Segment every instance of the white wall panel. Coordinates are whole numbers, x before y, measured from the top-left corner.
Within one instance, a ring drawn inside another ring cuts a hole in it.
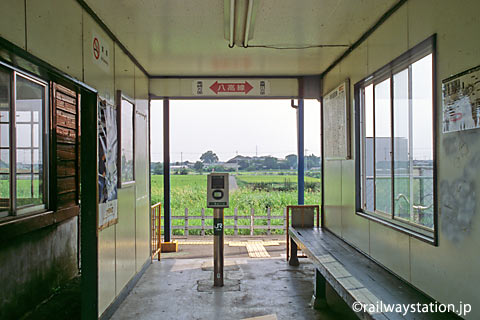
[[[118,189],[118,222],[116,225],[116,235],[115,239],[116,243],[116,295],[118,295],[135,273],[135,186],[123,187],[125,188]]]
[[[378,29],[367,39],[368,51],[368,73],[372,73],[403,53],[408,49],[407,22],[407,8],[404,4],[397,12],[384,22],[384,24]]]
[[[32,0],[28,0],[26,9],[27,15],[27,43],[29,52],[54,66],[64,72],[78,79],[82,79],[82,10],[79,4],[74,0],[46,0],[40,1]]]
[[[325,215],[324,220],[325,226],[331,231],[341,237],[342,235],[341,225],[342,223],[341,219],[342,211],[342,190],[341,161],[338,161],[325,161],[324,168],[325,166],[324,180],[325,178],[324,187],[324,201],[325,199],[324,210]]]
[[[136,179],[136,270],[139,271],[150,255],[150,214],[149,191],[149,154],[150,150],[148,143],[149,139],[148,120],[149,122],[148,79],[138,68],[135,68],[135,99],[137,111],[136,118],[136,142],[135,157]]]
[[[25,38],[25,2],[17,0],[2,0],[0,3],[0,36],[4,38],[18,46],[24,49],[26,48]]]
[[[122,93],[127,95],[129,98],[134,99],[135,89],[134,69],[135,67],[133,63],[127,55],[121,50],[119,46],[115,43],[115,90],[122,90]]]
[[[114,102],[114,55],[114,45],[112,40],[108,36],[95,22],[89,15],[84,12],[83,17],[83,57],[84,77],[83,81],[87,84],[97,89],[100,96],[113,104]],[[109,62],[108,67],[95,62],[93,50],[93,40],[94,34],[100,36],[105,45],[104,50],[108,50]]]
[[[98,239],[98,278],[99,310],[99,315],[101,315],[114,299],[116,295],[115,290],[115,226],[112,226],[99,232]]]
[[[377,223],[370,222],[370,254],[372,258],[378,261],[387,268],[395,273],[407,281],[411,280],[410,279],[409,241],[409,236]]]
[[[350,160],[346,161],[342,161],[342,235],[344,239],[365,253],[369,253],[369,225],[368,220],[357,215],[355,211],[356,210],[355,197],[355,174],[354,161]]]

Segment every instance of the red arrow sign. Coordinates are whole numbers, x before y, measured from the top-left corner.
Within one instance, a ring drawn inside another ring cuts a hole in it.
[[[215,94],[222,93],[241,93],[248,94],[253,88],[252,84],[251,86],[246,80],[244,83],[219,83],[218,81],[214,81],[216,82],[210,86],[210,88]]]

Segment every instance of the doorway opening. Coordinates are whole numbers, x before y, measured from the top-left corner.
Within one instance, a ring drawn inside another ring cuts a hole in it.
[[[203,236],[213,235],[212,209],[206,209],[207,174],[211,172],[228,172],[230,176],[230,207],[225,210],[225,236],[246,237],[276,236],[282,239],[285,232],[286,205],[297,205],[298,179],[297,111],[291,107],[291,100],[169,100],[169,156],[171,235],[173,239],[196,239]],[[321,121],[321,104],[316,100],[304,100],[304,188],[305,204],[321,205],[322,192]],[[151,101],[151,204],[164,203],[164,104],[162,100]],[[165,211],[162,207],[162,229],[164,224]]]

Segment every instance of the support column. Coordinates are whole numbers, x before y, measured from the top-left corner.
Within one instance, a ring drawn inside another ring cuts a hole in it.
[[[81,123],[94,125],[83,125],[81,129],[82,140],[81,147],[81,181],[82,185],[81,198],[81,213],[80,217],[81,235],[81,261],[82,265],[81,284],[81,320],[98,319],[98,248],[97,227],[98,205],[98,158],[97,151],[98,145],[97,124],[97,95],[88,91],[82,90],[81,109]]]
[[[163,105],[163,142],[164,146],[163,150],[164,160],[164,170],[163,174],[164,180],[164,202],[163,206],[164,210],[164,242],[171,242],[171,219],[170,196],[170,148],[169,143],[170,139],[170,134],[169,125],[170,121],[169,116],[169,99],[165,97]]]
[[[297,127],[298,133],[297,131],[298,161],[298,167],[297,171],[298,179],[297,177],[298,183],[298,205],[304,205],[304,102],[303,98],[298,100],[297,115]]]
[[[224,208],[214,208],[214,287],[222,287],[224,284],[224,230]]]
[[[297,148],[298,146],[297,155],[298,162],[297,169],[297,174],[298,196],[298,205],[304,205],[304,102],[303,98],[298,100],[297,113]],[[290,237],[290,257],[289,264],[292,266],[298,266],[299,264],[297,253],[297,244]]]

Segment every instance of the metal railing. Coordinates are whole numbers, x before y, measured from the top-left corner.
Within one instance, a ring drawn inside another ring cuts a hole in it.
[[[157,256],[160,261],[161,243],[161,203],[156,204],[151,206],[151,256],[152,260]]]
[[[239,230],[249,230],[249,233],[252,237],[255,233],[255,230],[266,230],[266,235],[271,235],[273,230],[283,230],[284,233],[286,229],[286,208],[283,209],[283,215],[271,215],[271,208],[267,208],[267,215],[255,215],[255,210],[252,208],[249,215],[238,215],[238,208],[234,208],[234,215],[224,216],[225,221],[224,226],[225,229],[233,229],[233,233],[236,237],[239,233]],[[200,230],[200,235],[205,236],[207,230],[211,230],[212,226],[206,225],[205,221],[209,219],[213,219],[213,215],[206,215],[203,207],[200,215],[189,215],[189,208],[185,208],[185,214],[182,216],[171,216],[171,221],[178,220],[184,220],[184,225],[172,225],[172,230],[184,230],[184,236],[190,236],[190,230]],[[255,224],[255,220],[266,220],[266,225],[261,225]],[[190,220],[201,220],[200,225],[194,225],[190,224]],[[272,220],[282,220],[282,224],[272,224]],[[227,223],[226,220],[233,220],[233,224]]]

